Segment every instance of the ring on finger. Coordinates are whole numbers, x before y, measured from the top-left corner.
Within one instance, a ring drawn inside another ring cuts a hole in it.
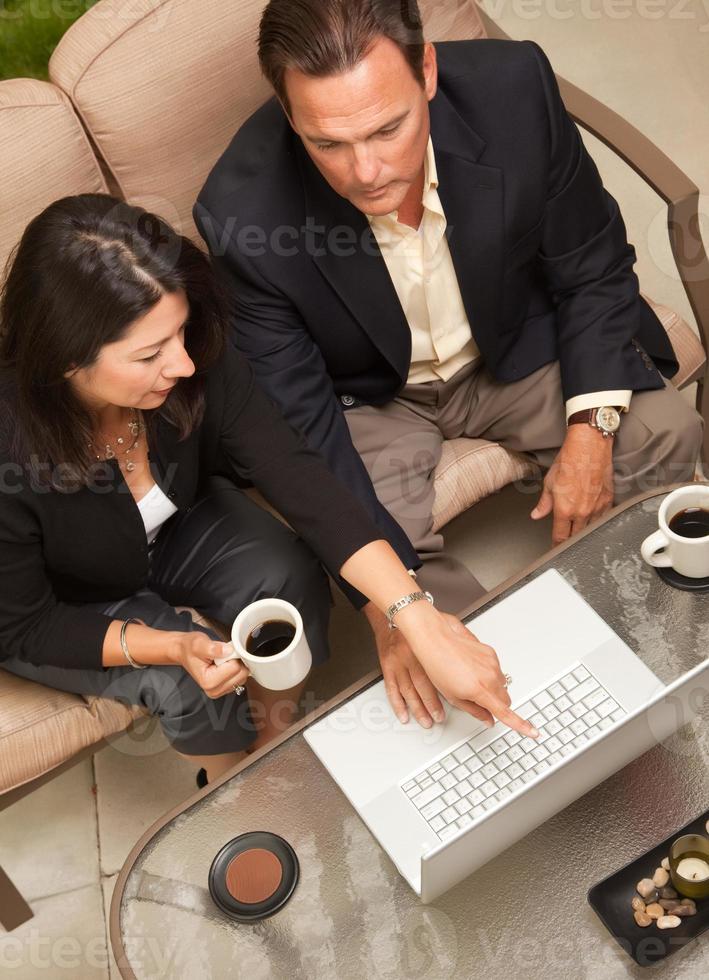
[[[512,676],[508,673],[504,673],[505,681],[503,687],[507,689],[512,682]]]
[[[238,696],[242,695],[245,691],[245,687],[241,685],[235,685],[234,688],[234,694]]]

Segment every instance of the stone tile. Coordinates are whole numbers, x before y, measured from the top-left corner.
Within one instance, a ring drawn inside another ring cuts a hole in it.
[[[0,862],[27,901],[97,883],[99,876],[96,800],[93,790],[92,759],[86,759],[0,813]]]
[[[0,935],[0,972],[17,980],[37,980],[44,977],[53,980],[65,977],[69,980],[109,980],[108,961],[101,889],[98,881],[89,886],[32,901],[34,917],[11,933]]]
[[[117,965],[113,954],[109,932],[110,914],[110,906],[113,893],[117,881],[118,875],[116,874],[111,876],[103,876],[101,879],[101,884],[103,896],[103,902],[104,916],[106,931],[108,954],[108,963],[110,980],[121,980],[120,972]]]
[[[101,874],[111,876],[119,871],[133,846],[146,829],[165,813],[197,791],[194,767],[174,751],[164,737],[156,719],[148,717],[139,721],[134,730],[117,738],[96,757],[97,807]]]

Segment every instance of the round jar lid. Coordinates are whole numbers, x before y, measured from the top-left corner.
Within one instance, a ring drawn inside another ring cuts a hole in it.
[[[214,859],[210,868],[208,882],[210,894],[215,903],[224,913],[240,922],[254,922],[272,915],[283,907],[293,894],[299,878],[299,865],[297,857],[291,845],[282,838],[270,832],[258,831],[243,834],[227,842]]]

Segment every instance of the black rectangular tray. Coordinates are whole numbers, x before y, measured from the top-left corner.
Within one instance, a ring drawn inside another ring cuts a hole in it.
[[[671,842],[686,834],[707,835],[706,826],[709,815],[709,810],[633,861],[590,888],[587,895],[588,902],[616,941],[640,967],[650,966],[680,950],[709,927],[709,898],[696,900],[697,915],[683,918],[681,925],[674,929],[660,931],[654,924],[642,929],[635,923],[631,906],[631,898],[637,894],[635,887],[640,879],[650,877],[668,854]]]

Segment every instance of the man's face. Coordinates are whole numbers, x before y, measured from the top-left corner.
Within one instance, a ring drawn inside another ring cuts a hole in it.
[[[291,122],[316,166],[333,189],[362,212],[371,215],[383,215],[399,209],[409,191],[419,183],[430,133],[429,102],[436,94],[437,72],[435,49],[427,43],[424,64],[425,88],[419,83],[400,49],[389,39],[382,37],[376,41],[363,61],[348,73],[314,79],[290,68],[286,73],[285,83],[291,110]]]

